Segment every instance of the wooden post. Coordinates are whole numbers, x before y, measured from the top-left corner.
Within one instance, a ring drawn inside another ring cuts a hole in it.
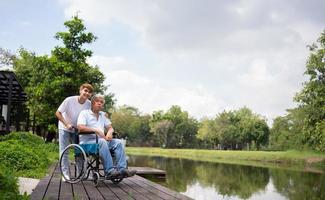
[[[11,111],[12,91],[13,78],[12,74],[9,74],[9,89],[8,94],[7,115],[6,131],[6,133],[7,135],[10,131],[10,126],[11,122],[10,117]]]
[[[27,113],[26,124],[25,131],[29,132],[30,120],[30,111],[31,110],[27,109]]]
[[[21,98],[21,88],[19,88],[18,93],[18,101],[17,105],[18,105],[17,109],[16,120],[16,131],[20,131],[21,130],[20,127],[20,122],[22,118],[21,115],[22,115],[22,111]]]
[[[32,132],[34,135],[35,127],[35,114],[33,114],[33,121]]]

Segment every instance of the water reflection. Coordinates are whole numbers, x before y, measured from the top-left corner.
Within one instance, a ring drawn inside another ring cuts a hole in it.
[[[325,199],[325,178],[324,174],[319,174],[293,171],[281,169],[273,169],[257,167],[228,164],[193,161],[184,159],[175,159],[159,157],[130,156],[129,162],[131,166],[147,166],[164,170],[167,172],[166,183],[160,183],[174,190],[187,195],[195,199],[293,199],[297,200],[304,199]]]

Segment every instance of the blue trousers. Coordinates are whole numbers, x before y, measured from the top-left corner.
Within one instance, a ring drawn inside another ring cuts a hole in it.
[[[73,142],[74,136],[75,138],[75,134],[74,132],[70,132],[63,130],[59,129],[59,150],[60,156],[65,148],[72,142]],[[62,160],[63,161],[62,166],[62,172],[67,175],[69,175],[68,164],[68,155],[67,153],[63,155]]]
[[[120,171],[127,168],[126,157],[124,147],[120,139],[113,139],[110,141],[106,141],[106,140],[102,138],[98,138],[99,150],[99,155],[102,160],[104,168],[105,173],[109,173],[110,172],[116,167],[117,170]],[[88,143],[96,143],[96,139],[90,139],[86,140],[80,141],[81,144]],[[114,151],[116,162],[116,166],[114,166],[110,150]]]

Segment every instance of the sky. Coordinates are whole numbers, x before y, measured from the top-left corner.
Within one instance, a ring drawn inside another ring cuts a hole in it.
[[[63,23],[76,14],[83,20],[87,30],[98,37],[94,43],[85,47],[93,51],[93,56],[87,61],[92,65],[97,65],[106,77],[105,84],[109,85],[107,93],[112,92],[117,100],[117,105],[129,105],[138,108],[141,113],[151,113],[158,110],[166,111],[173,105],[178,105],[196,119],[211,118],[224,111],[235,110],[245,106],[249,108],[255,113],[265,117],[270,125],[275,117],[286,115],[286,109],[297,107],[292,98],[302,89],[307,78],[304,73],[309,52],[306,46],[315,42],[325,28],[325,0],[303,0],[271,0],[267,1],[255,0],[107,0],[0,0],[0,47],[11,50],[14,54],[21,47],[40,55],[49,55],[52,49],[61,43],[54,38],[55,32],[66,31]]]

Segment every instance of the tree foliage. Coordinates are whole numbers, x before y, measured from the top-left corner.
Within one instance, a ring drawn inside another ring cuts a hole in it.
[[[0,47],[0,68],[5,67],[11,67],[13,65],[13,61],[15,57],[15,55],[11,52],[8,50],[4,49]]]
[[[293,149],[302,150],[304,147],[304,138],[303,131],[305,115],[303,110],[299,108],[294,108],[296,109],[289,109],[287,115],[283,116],[276,117],[273,122],[273,125],[270,131],[270,148],[274,149],[275,150],[284,150]]]
[[[106,89],[103,83],[105,78],[102,72],[100,72],[98,67],[89,65],[86,61],[92,54],[91,50],[83,49],[83,45],[92,43],[96,38],[92,33],[88,33],[81,19],[75,16],[70,20],[65,22],[64,24],[67,29],[67,32],[58,32],[55,36],[55,38],[63,42],[63,46],[59,46],[55,47],[50,56],[38,56],[24,49],[20,49],[19,56],[14,61],[14,69],[17,76],[28,96],[28,100],[27,104],[32,114],[36,116],[38,123],[42,124],[55,123],[56,121],[54,114],[60,103],[68,96],[77,95],[81,84],[87,82],[92,84],[95,88],[97,92],[102,92]]]
[[[186,111],[182,111],[179,106],[172,106],[166,113],[159,111],[153,113],[152,119],[150,124],[151,130],[156,136],[158,139],[160,146],[170,148],[182,148],[186,147],[188,148],[196,146],[196,136],[198,128],[198,122],[194,118],[190,117]]]
[[[116,109],[112,114],[112,121],[114,129],[114,130],[120,134],[120,137],[127,137],[129,143],[134,144],[132,145],[150,146],[154,143],[153,140],[149,125],[150,116],[148,115],[141,115],[137,108],[130,106],[125,105]]]
[[[309,46],[310,51],[310,55],[307,61],[305,74],[310,79],[304,83],[304,88],[296,95],[295,99],[299,104],[299,108],[303,109],[305,114],[305,121],[304,132],[306,141],[313,149],[321,151],[325,151],[325,85],[325,29],[319,38],[316,43]]]
[[[235,111],[224,111],[216,116],[214,119],[204,119],[201,123],[200,129],[198,131],[198,138],[210,141],[214,148],[231,149],[243,149],[248,145],[252,148],[260,148],[260,146],[264,146],[268,144],[269,129],[265,119],[258,115],[253,113],[250,109],[245,107]]]

